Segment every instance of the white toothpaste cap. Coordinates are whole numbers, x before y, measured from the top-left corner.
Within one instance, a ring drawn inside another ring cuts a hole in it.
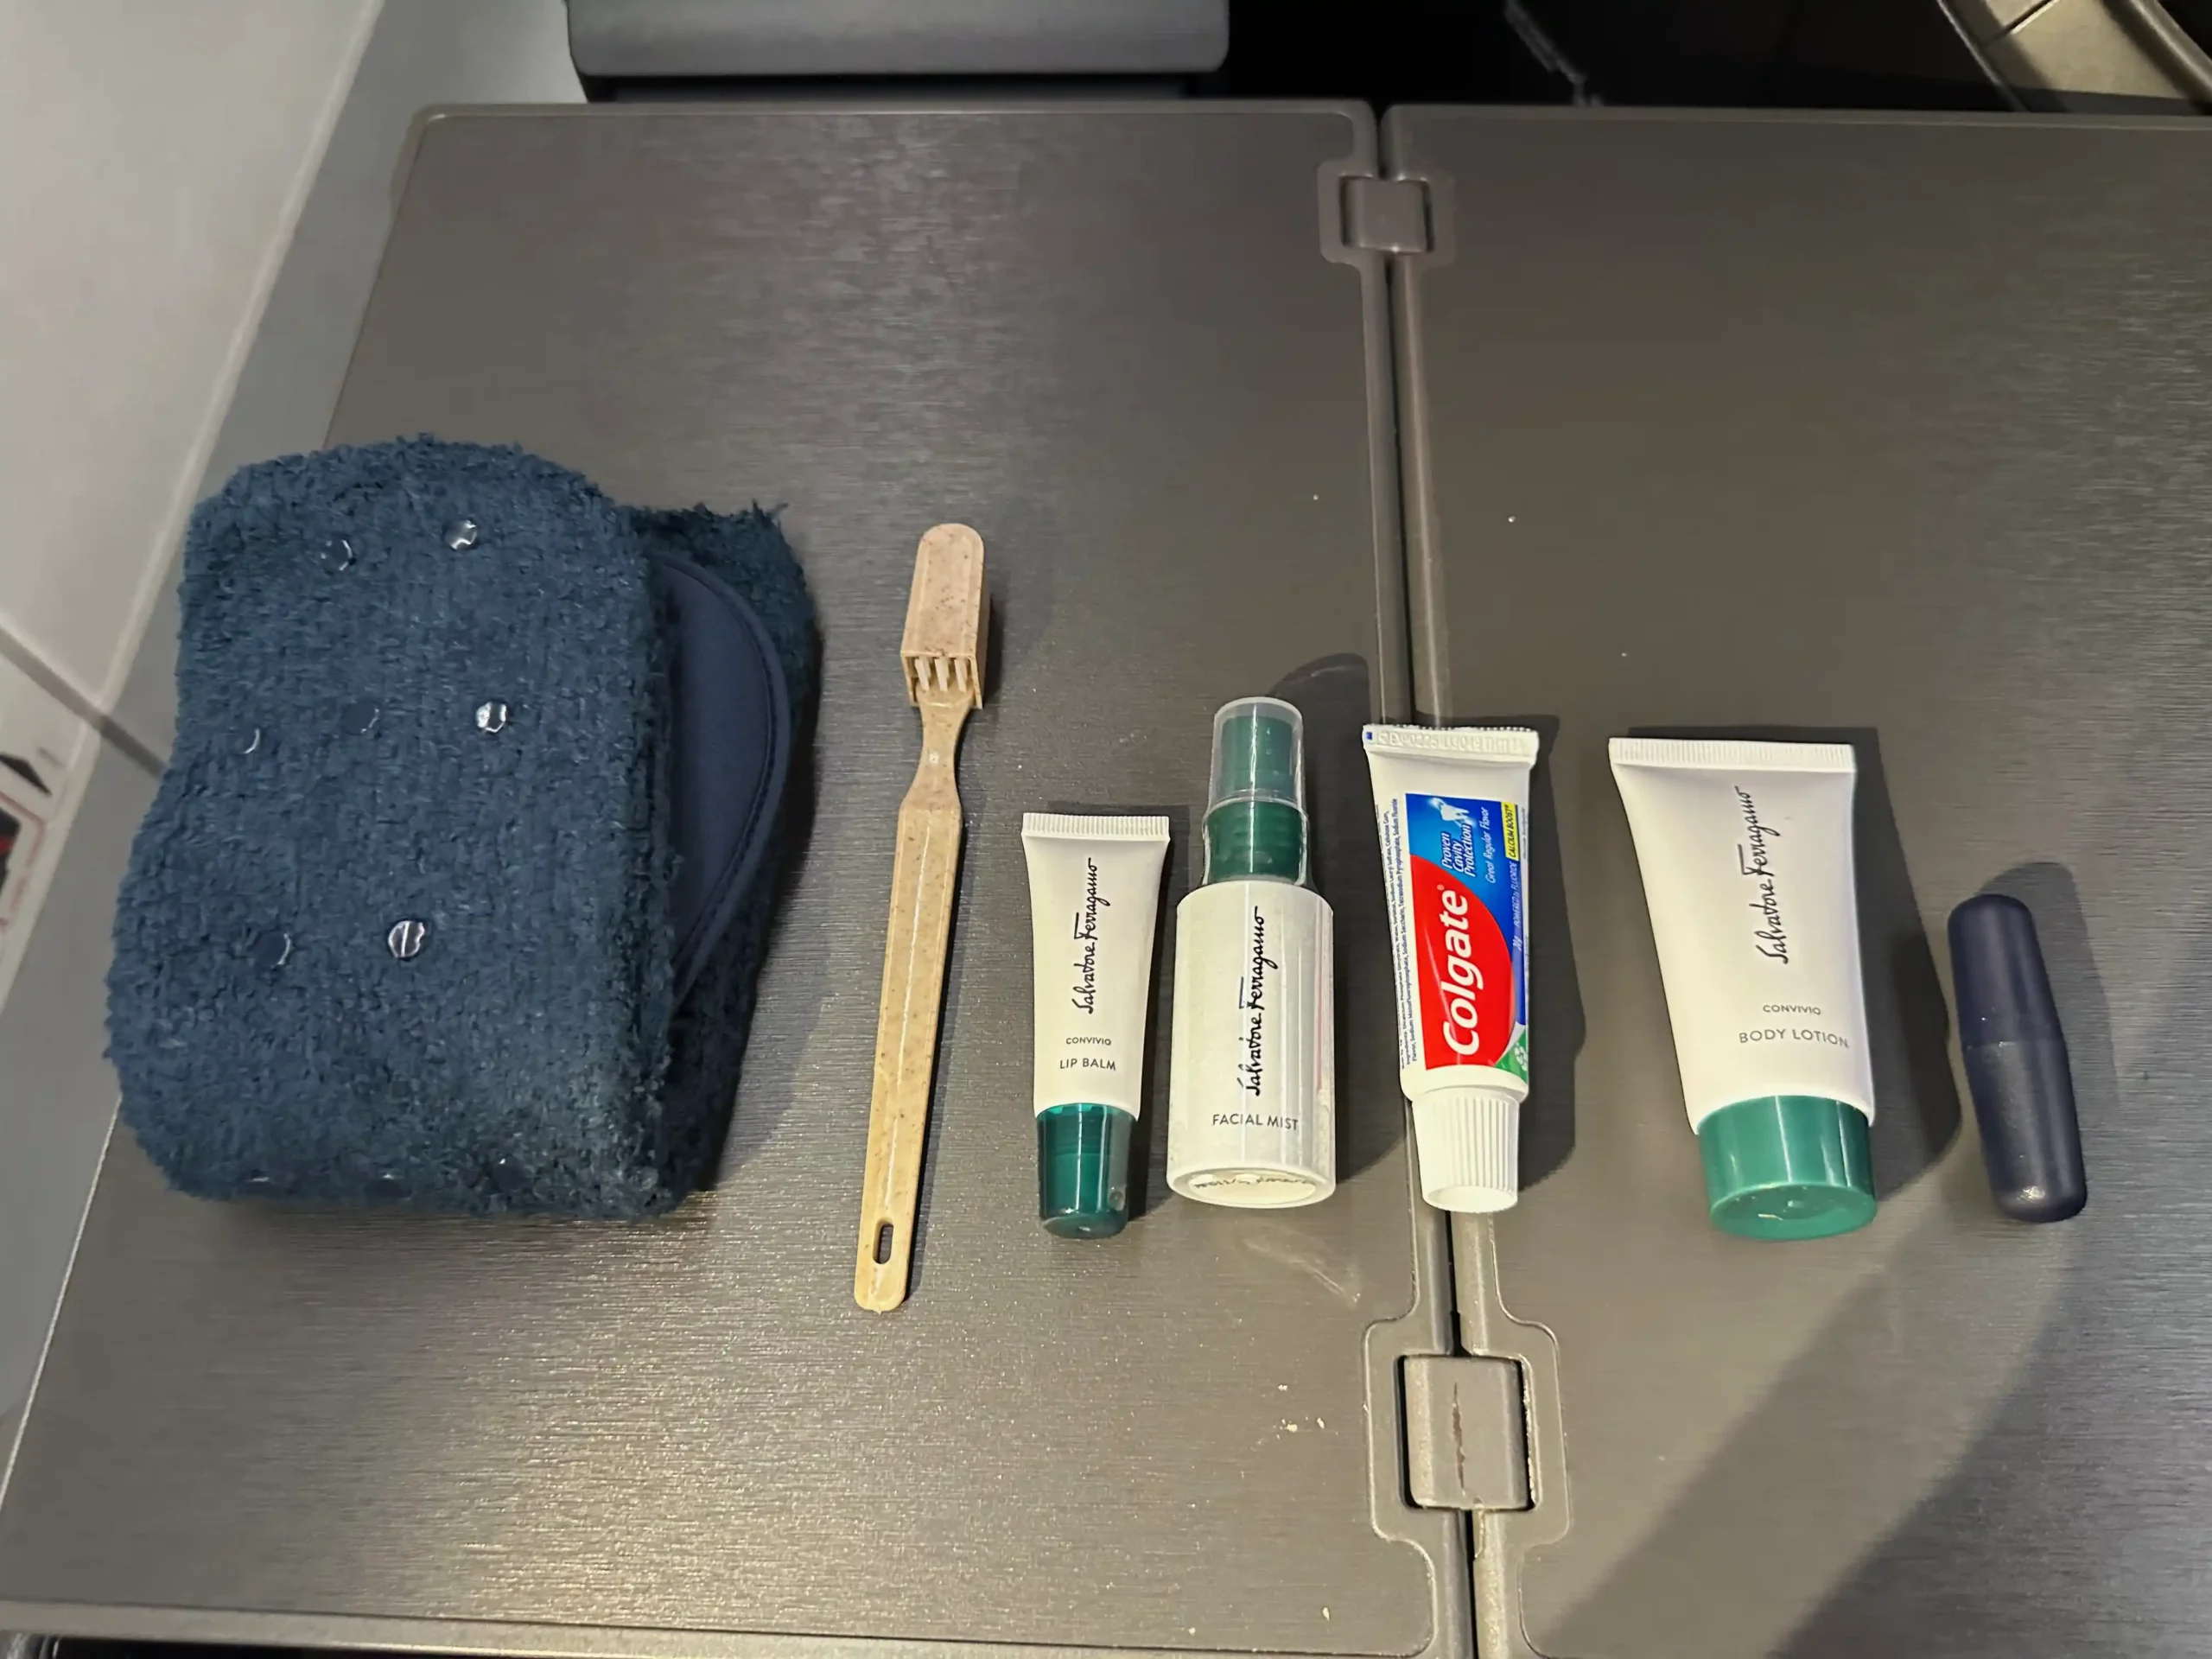
[[[1414,1098],[1413,1116],[1422,1195],[1431,1205],[1449,1211],[1486,1214],[1512,1207],[1518,1198],[1518,1100],[1510,1092],[1461,1086],[1435,1090]]]

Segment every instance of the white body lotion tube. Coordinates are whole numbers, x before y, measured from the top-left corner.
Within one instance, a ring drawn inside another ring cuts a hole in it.
[[[1857,765],[1849,745],[1620,738],[1611,741],[1611,760],[1636,845],[1675,1044],[1684,1100],[1700,1144],[1711,1218],[1721,1230],[1758,1239],[1815,1238],[1864,1226],[1875,1214],[1867,1135],[1874,1112],[1856,906],[1852,822]]]
[[[1127,1224],[1127,1161],[1132,1129],[1140,1112],[1159,891],[1170,831],[1165,817],[1086,817],[1033,813],[1023,817],[1023,840],[1032,899],[1034,1042],[1033,1103],[1038,1125],[1039,1216],[1048,1231],[1071,1237],[1110,1237]]]

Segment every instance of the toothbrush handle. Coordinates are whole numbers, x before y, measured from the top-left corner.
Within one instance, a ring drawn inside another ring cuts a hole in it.
[[[899,811],[875,1051],[869,1133],[854,1292],[860,1306],[880,1312],[898,1307],[906,1294],[944,974],[963,831],[954,759],[971,700],[948,689],[920,693],[924,754]]]

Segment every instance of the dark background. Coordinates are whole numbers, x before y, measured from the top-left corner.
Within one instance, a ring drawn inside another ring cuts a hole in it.
[[[1453,3],[1450,0],[1231,0],[1230,54],[1220,71],[1198,84],[1200,92],[1230,96],[1354,96],[1384,108],[1394,104],[1598,101],[1627,105],[1988,110],[2007,107],[1934,0],[1521,0],[1520,4]]]

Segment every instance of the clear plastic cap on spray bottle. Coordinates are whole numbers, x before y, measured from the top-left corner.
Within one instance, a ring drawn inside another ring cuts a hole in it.
[[[1217,710],[1213,721],[1211,779],[1205,826],[1206,861],[1203,880],[1208,883],[1235,878],[1274,877],[1303,885],[1308,874],[1303,768],[1303,717],[1297,707],[1280,699],[1255,696],[1231,702]]]

